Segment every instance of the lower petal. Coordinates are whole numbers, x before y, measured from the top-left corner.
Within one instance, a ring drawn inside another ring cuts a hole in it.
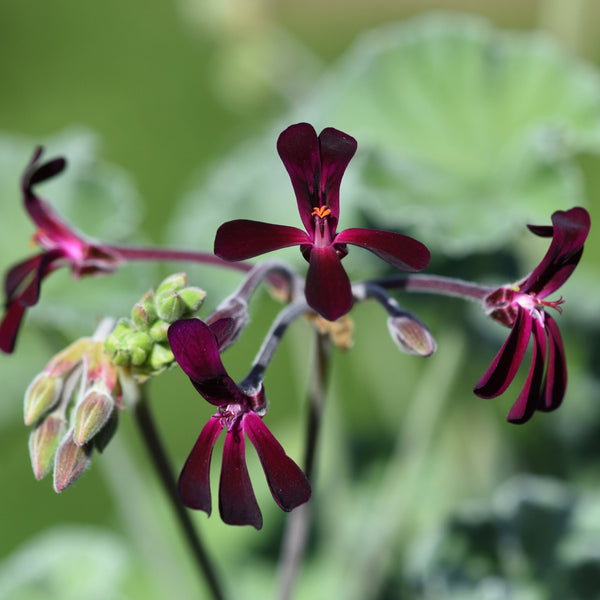
[[[262,528],[262,516],[253,491],[245,460],[245,443],[244,432],[241,427],[235,427],[227,433],[225,441],[219,491],[219,506],[221,518],[225,523],[233,525],[251,525],[258,529]]]
[[[222,429],[220,418],[212,417],[204,427],[185,463],[178,480],[178,491],[183,504],[187,507],[205,511],[209,516],[211,512],[210,475],[210,465],[213,448]]]
[[[14,349],[18,333],[26,308],[16,300],[8,306],[4,316],[0,325],[0,350],[5,353],[12,353]]]
[[[308,501],[311,495],[311,486],[303,472],[298,466],[285,452],[283,448],[271,433],[258,415],[250,412],[244,416],[244,427],[250,440],[255,447],[267,479],[268,484],[274,499],[284,511],[289,511]]]
[[[310,253],[309,267],[306,280],[305,289],[306,300],[310,307],[326,319],[333,322],[348,312],[352,307],[353,301],[350,281],[333,246],[328,246],[323,248],[313,247]]]
[[[546,323],[546,330],[548,334],[548,361],[546,377],[543,387],[543,392],[537,409],[544,411],[552,411],[559,407],[565,395],[567,382],[567,376],[566,363],[564,349],[560,332],[556,323],[547,313],[545,317]]]
[[[517,371],[525,353],[531,333],[533,317],[524,309],[520,307],[518,311],[517,318],[507,339],[484,374],[475,386],[474,393],[483,398],[493,398],[503,393],[511,383]]]

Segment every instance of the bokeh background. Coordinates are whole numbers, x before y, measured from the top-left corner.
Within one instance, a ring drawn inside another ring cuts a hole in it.
[[[211,249],[215,227],[227,218],[243,217],[299,224],[291,187],[274,148],[278,133],[289,124],[307,119],[319,129],[332,125],[356,136],[360,148],[342,184],[342,226],[379,225],[416,236],[433,250],[430,272],[499,284],[525,276],[540,260],[548,243],[528,234],[525,223],[547,224],[554,210],[586,205],[594,223],[600,215],[600,38],[600,6],[592,0],[419,1],[207,0],[0,2],[0,190],[2,194],[1,268],[27,255],[32,228],[21,208],[17,182],[36,144],[44,143],[49,156],[66,155],[70,169],[41,191],[79,229],[107,240]],[[507,334],[471,303],[424,296],[398,298],[427,322],[438,342],[438,352],[428,360],[404,355],[391,343],[381,308],[364,303],[353,310],[355,345],[349,352],[336,351],[320,443],[313,502],[314,519],[306,561],[298,576],[295,598],[394,599],[591,599],[600,597],[600,449],[599,346],[600,247],[594,225],[579,268],[561,291],[567,300],[559,320],[568,355],[570,383],[564,406],[518,427],[504,421],[525,374],[500,398],[490,401],[475,398],[471,390]],[[0,356],[1,398],[0,599],[153,599],[206,597],[129,415],[122,413],[117,437],[74,486],[57,496],[49,480],[34,481],[27,451],[28,430],[22,423],[22,396],[27,385],[53,355],[75,338],[92,332],[101,315],[125,316],[141,294],[170,272],[186,268],[191,282],[209,291],[203,316],[236,285],[239,275],[179,265],[135,265],[112,277],[74,282],[65,271],[45,281],[41,304],[29,311],[15,356]],[[194,516],[233,598],[277,598],[278,553],[286,516],[274,506],[253,451],[248,451],[252,477],[265,520],[263,531],[225,526],[215,514]],[[301,460],[307,392],[312,370],[310,327],[298,321],[286,335],[265,380],[271,404],[267,423],[294,459]],[[151,382],[151,404],[175,467],[180,467],[211,410],[175,369]],[[251,326],[223,359],[235,377],[242,378],[280,306],[263,291],[253,301]],[[344,262],[354,279],[388,274],[381,262],[356,250]],[[279,254],[304,270],[296,248]]]

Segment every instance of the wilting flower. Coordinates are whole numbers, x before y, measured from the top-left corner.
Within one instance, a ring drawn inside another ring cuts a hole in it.
[[[530,369],[524,385],[507,418],[510,422],[523,423],[531,417],[535,410],[548,411],[554,410],[561,404],[566,390],[567,376],[565,356],[561,336],[556,322],[545,309],[552,308],[562,313],[563,299],[548,301],[544,299],[557,290],[569,277],[579,262],[590,226],[589,212],[579,206],[566,211],[557,211],[552,216],[552,226],[527,226],[535,235],[553,238],[550,247],[539,265],[525,280],[515,285],[502,287],[490,294],[484,301],[487,313],[496,320],[512,328],[508,338],[474,389],[475,393],[484,398],[496,397],[504,392],[512,381],[526,352],[530,337],[533,337],[533,351]]]
[[[170,326],[168,336],[175,358],[198,392],[210,403],[218,407],[218,412],[212,416],[202,430],[181,472],[178,485],[181,501],[188,507],[211,513],[210,464],[213,448],[222,429],[226,431],[219,489],[219,508],[222,520],[229,524],[241,525],[250,524],[258,529],[262,528],[262,516],[253,491],[245,460],[245,433],[255,447],[266,476],[273,497],[282,510],[289,511],[308,500],[311,493],[310,484],[302,472],[263,423],[262,418],[266,411],[266,398],[261,384],[258,389],[245,389],[243,382],[237,386],[224,369],[219,352],[220,340],[227,338],[233,325],[230,319],[220,319],[209,326],[198,319],[183,319]]]
[[[65,167],[65,160],[57,157],[45,163],[39,164],[43,149],[37,148],[22,178],[21,186],[25,209],[37,227],[32,241],[42,248],[41,252],[13,266],[5,276],[6,311],[0,326],[0,350],[9,353],[13,351],[20,324],[26,309],[34,305],[38,302],[42,280],[53,271],[63,266],[70,266],[73,276],[78,278],[84,275],[113,272],[121,263],[120,259],[107,247],[76,232],[60,219],[47,202],[36,195],[33,189],[34,185],[49,179],[60,173]]]
[[[339,213],[339,193],[342,176],[357,147],[356,139],[333,128],[325,128],[318,137],[313,127],[305,122],[289,126],[278,138],[277,149],[293,184],[300,215],[306,231],[293,227],[248,220],[236,220],[225,223],[217,231],[214,248],[215,254],[224,259],[237,261],[257,256],[281,248],[299,245],[304,257],[309,263],[305,289],[307,303],[319,314],[329,320],[335,320],[351,310],[353,301],[350,281],[340,261],[347,253],[347,244],[357,245],[372,252],[396,268],[406,271],[420,271],[429,264],[430,254],[426,247],[412,238],[395,233],[359,228],[352,228],[337,232]]]

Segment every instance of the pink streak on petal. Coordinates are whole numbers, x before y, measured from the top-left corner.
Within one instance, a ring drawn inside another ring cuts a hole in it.
[[[219,507],[222,520],[226,523],[233,525],[251,525],[258,529],[262,528],[262,516],[253,491],[245,460],[245,444],[244,433],[241,427],[235,427],[227,433],[225,441],[219,491]]]
[[[185,463],[178,480],[178,491],[183,504],[191,508],[205,511],[209,516],[211,513],[210,469],[211,456],[217,439],[222,429],[222,425],[219,417],[211,417],[202,430],[196,442]]]
[[[244,417],[244,427],[259,456],[271,492],[278,505],[285,511],[289,511],[309,500],[311,493],[310,484],[302,471],[298,466],[285,452],[283,448],[265,425],[260,417],[250,411]]]

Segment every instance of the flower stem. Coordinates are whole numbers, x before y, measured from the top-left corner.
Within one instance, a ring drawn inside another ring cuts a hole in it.
[[[306,433],[306,442],[304,462],[304,472],[312,485],[314,481],[314,468],[316,449],[330,368],[330,354],[331,346],[328,334],[317,333],[316,351],[314,375],[308,396],[309,412]],[[292,595],[295,581],[305,553],[311,519],[311,503],[309,502],[295,509],[288,518],[282,545],[279,572],[279,600],[289,600]]]
[[[191,551],[199,571],[206,581],[215,600],[223,600],[225,597],[223,593],[213,564],[207,553],[188,513],[179,498],[177,490],[176,481],[171,468],[170,463],[151,414],[147,400],[141,389],[139,394],[133,405],[133,412],[147,450],[151,458],[156,471],[166,492],[185,539]]]

